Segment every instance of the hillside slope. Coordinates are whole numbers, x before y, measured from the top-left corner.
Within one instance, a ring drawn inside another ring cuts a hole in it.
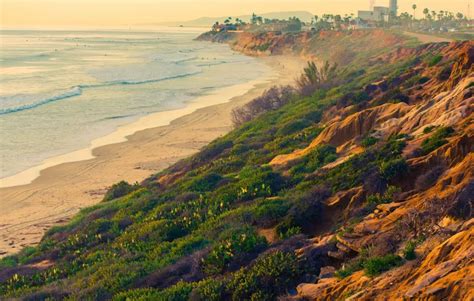
[[[338,68],[319,85],[294,88],[276,88],[254,101],[253,106],[265,109],[227,135],[213,142],[196,155],[178,163],[138,185],[118,184],[111,189],[102,203],[82,211],[70,224],[50,230],[39,246],[0,260],[0,295],[5,298],[42,299],[186,300],[384,300],[392,299],[469,300],[474,297],[473,197],[474,193],[474,66],[474,41],[409,46],[410,42],[395,34],[381,31],[349,33],[324,32],[316,34],[206,34],[199,39],[229,43],[234,49],[253,55],[289,54],[322,61],[338,62]]]

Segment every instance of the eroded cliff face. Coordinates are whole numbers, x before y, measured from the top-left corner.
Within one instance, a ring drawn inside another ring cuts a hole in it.
[[[323,221],[314,221],[314,227],[325,228],[343,224],[337,231],[325,231],[310,239],[305,247],[296,251],[300,256],[323,265],[333,263],[321,269],[320,277],[313,282],[300,284],[297,289],[298,294],[289,299],[326,300],[474,300],[474,101],[474,41],[428,44],[406,48],[396,35],[382,31],[361,32],[357,31],[348,35],[335,32],[308,33],[291,35],[246,33],[202,37],[213,41],[229,43],[234,49],[250,55],[295,55],[314,60],[329,60],[343,65],[356,60],[358,51],[368,54],[367,47],[373,47],[375,51],[388,47],[396,49],[371,58],[373,63],[392,64],[411,58],[414,63],[404,72],[394,77],[388,76],[368,84],[365,89],[370,100],[369,105],[348,107],[343,105],[332,107],[325,114],[320,124],[325,129],[307,147],[274,157],[269,163],[274,169],[285,173],[318,147],[330,145],[336,148],[339,158],[321,169],[327,172],[364,151],[360,141],[369,136],[381,140],[396,136],[408,137],[403,153],[408,166],[408,173],[395,184],[400,189],[390,200],[369,209],[370,213],[362,217],[356,213],[367,209],[367,201],[370,191],[365,185],[338,193],[326,201],[324,211],[327,216]],[[366,257],[383,256],[389,253],[403,256],[411,242],[414,259],[378,276],[367,276],[361,265],[348,277],[336,277],[334,270],[348,270]],[[448,128],[453,132],[440,147],[423,152],[419,150],[437,135],[432,129]],[[344,39],[352,41],[348,49]],[[324,171],[314,175],[324,177]],[[338,47],[330,46],[337,40]],[[376,45],[369,41],[380,40]]]
[[[51,231],[37,249],[12,259],[5,268],[0,265],[0,293],[7,297],[88,299],[195,300],[341,300],[474,300],[474,294],[474,45],[473,41],[429,44],[408,47],[405,40],[389,31],[366,31],[287,34],[269,33],[207,33],[199,39],[228,43],[235,49],[251,55],[295,55],[309,60],[337,62],[340,72],[337,79],[310,95],[296,92],[285,106],[267,111],[209,145],[193,157],[179,162],[118,197],[86,211],[70,225]]]
[[[474,86],[473,59],[474,42],[461,43],[427,45],[413,49],[399,50],[378,58],[389,63],[407,56],[419,56],[436,48],[444,60],[451,61],[448,71],[446,67],[427,66],[423,61],[407,72],[431,77],[420,84],[405,90],[402,81],[397,84],[407,96],[405,102],[380,104],[345,116],[344,110],[334,111],[326,117],[325,130],[306,148],[273,158],[270,163],[274,168],[286,169],[317,147],[326,144],[334,146],[343,157],[339,163],[360,151],[358,144],[362,137],[369,135],[380,138],[392,135],[406,135],[410,137],[403,155],[406,159],[409,167],[409,173],[397,183],[403,192],[397,195],[392,202],[378,205],[373,212],[359,220],[350,222],[350,218],[361,205],[360,196],[366,188],[362,187],[344,199],[343,194],[327,203],[328,212],[338,212],[342,217],[343,225],[339,233],[319,236],[313,239],[313,246],[299,251],[307,254],[319,249],[334,247],[326,256],[336,259],[342,266],[350,264],[351,260],[367,250],[373,255],[380,256],[391,252],[403,256],[406,241],[418,239],[415,250],[416,259],[375,277],[369,277],[361,270],[343,279],[332,277],[320,279],[313,283],[303,283],[298,286],[298,296],[314,300],[472,300],[474,296],[474,223],[473,215],[474,195],[474,100],[473,96]],[[417,151],[425,140],[434,135],[428,128],[451,127],[454,134],[447,139],[446,144],[426,154],[421,154]],[[380,99],[395,81],[390,79],[367,86],[372,94],[380,93]],[[337,161],[326,168],[333,168]]]
[[[321,61],[326,60],[338,63],[342,65],[347,64],[358,57],[363,52],[366,56],[368,52],[376,53],[382,49],[396,47],[404,45],[405,40],[398,35],[381,30],[374,30],[372,31],[354,31],[349,33],[332,31],[308,32],[289,34],[283,34],[276,32],[252,33],[248,32],[232,33],[206,33],[200,36],[198,40],[227,43],[235,50],[253,56],[284,55],[297,55],[307,59],[312,59]]]
[[[323,167],[330,170],[362,151],[360,140],[369,135],[381,140],[397,134],[409,136],[404,153],[410,172],[398,184],[403,190],[391,203],[378,205],[374,211],[355,223],[350,219],[363,205],[368,193],[363,186],[340,193],[326,202],[326,214],[333,214],[332,221],[343,222],[342,232],[325,234],[313,238],[311,245],[297,251],[301,254],[318,254],[320,261],[334,260],[338,266],[325,269],[330,271],[347,265],[362,252],[370,251],[372,256],[392,252],[403,256],[403,250],[410,239],[419,239],[415,250],[417,259],[376,277],[368,277],[361,270],[341,280],[330,274],[313,282],[298,285],[298,298],[317,300],[387,300],[391,299],[444,300],[472,300],[474,296],[474,221],[473,217],[474,193],[474,96],[474,41],[429,44],[412,48],[402,47],[374,58],[373,62],[392,64],[407,58],[416,59],[435,52],[439,59],[450,64],[439,65],[418,59],[413,66],[395,78],[385,78],[367,85],[366,91],[372,99],[368,108],[334,108],[325,114],[322,124],[324,130],[308,147],[273,158],[269,164],[278,170],[288,170],[299,160],[323,144],[334,146],[340,156],[338,160]],[[351,39],[359,40],[343,53],[333,47],[331,53],[324,53],[324,44],[332,40],[348,38],[341,33],[323,33],[278,36],[273,33],[257,35],[246,33],[228,37],[220,42],[229,42],[235,50],[254,55],[268,55],[295,54],[310,59],[326,59],[343,64],[355,59],[357,50],[367,49],[367,32],[353,32]],[[422,156],[417,152],[423,141],[433,135],[427,128],[450,127],[455,131],[444,146]],[[379,30],[369,34],[376,35],[381,48],[401,44],[395,36]],[[404,95],[403,101],[392,103],[387,92],[394,89]],[[418,79],[417,84],[406,87],[405,82]],[[317,52],[311,47],[318,44]],[[344,42],[338,41],[343,49]]]

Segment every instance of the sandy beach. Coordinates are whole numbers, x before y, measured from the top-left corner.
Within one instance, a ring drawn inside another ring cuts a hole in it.
[[[178,110],[153,114],[145,117],[135,123],[119,129],[115,133],[93,142],[89,148],[48,160],[42,165],[27,171],[23,175],[4,180],[0,192],[0,257],[19,252],[23,247],[37,244],[48,229],[53,226],[65,223],[82,208],[95,204],[101,201],[108,187],[122,180],[130,182],[139,182],[183,158],[193,154],[214,139],[232,130],[230,113],[233,108],[240,106],[258,96],[272,85],[287,84],[292,83],[304,66],[305,62],[294,57],[276,57],[260,58],[274,70],[273,76],[233,87],[229,87],[191,103],[185,108]]]

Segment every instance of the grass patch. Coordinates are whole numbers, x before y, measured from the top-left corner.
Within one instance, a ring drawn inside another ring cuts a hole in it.
[[[402,265],[403,259],[399,256],[392,254],[382,256],[378,256],[367,259],[363,264],[364,270],[366,275],[371,276],[376,276],[395,267]]]

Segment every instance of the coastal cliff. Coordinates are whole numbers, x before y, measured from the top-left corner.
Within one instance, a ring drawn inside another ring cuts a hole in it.
[[[365,60],[371,54],[379,53],[382,51],[399,47],[414,41],[395,33],[379,29],[367,31],[362,30],[349,32],[327,31],[293,33],[265,32],[260,33],[242,32],[207,32],[198,37],[197,40],[229,44],[233,50],[254,56],[285,55],[295,55],[307,59],[311,59],[320,61],[327,60],[343,64],[348,64],[359,58]]]
[[[247,114],[232,132],[216,140],[196,154],[135,185],[122,182],[111,188],[102,203],[84,210],[67,225],[50,229],[39,246],[0,260],[0,294],[6,298],[46,299],[183,300],[437,300],[471,300],[474,296],[474,222],[473,218],[474,172],[474,41],[414,45],[413,41],[391,32],[375,30],[371,31],[301,33],[295,34],[267,33],[205,33],[198,40],[227,43],[235,50],[254,56],[289,55],[334,65],[316,70],[311,65],[293,87],[274,88],[234,114]]]

